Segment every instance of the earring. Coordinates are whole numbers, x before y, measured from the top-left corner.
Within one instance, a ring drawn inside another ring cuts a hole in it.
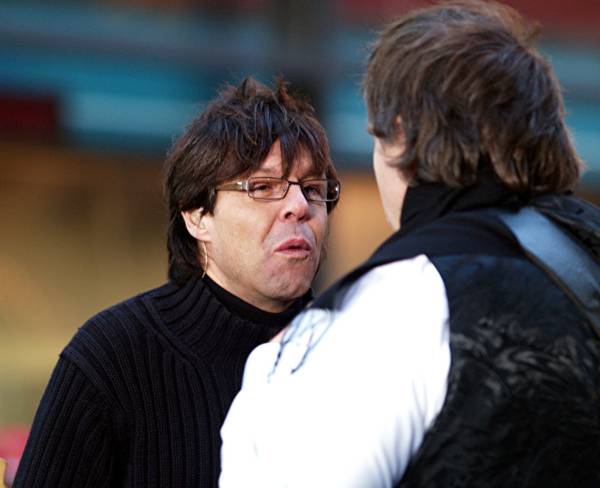
[[[202,251],[204,264],[202,267],[203,268],[203,272],[201,278],[205,277],[208,266],[208,255],[206,246],[205,242],[201,240],[200,242],[202,247]]]

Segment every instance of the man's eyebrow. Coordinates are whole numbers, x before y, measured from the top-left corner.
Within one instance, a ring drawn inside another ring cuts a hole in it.
[[[274,176],[278,178],[281,176],[281,167],[270,166],[264,167],[266,168],[260,167],[255,172],[254,170],[250,176],[255,175],[259,175]]]
[[[275,176],[274,175],[279,177],[281,174],[281,168],[269,167],[260,167],[252,174],[261,174],[263,173],[268,175]]]
[[[279,167],[268,166],[270,167],[259,168],[252,174],[258,175],[262,175],[276,177],[280,178],[283,177],[281,169],[283,168]],[[301,175],[300,180],[311,179],[320,179],[325,177],[324,171],[318,171],[318,168],[312,167]]]
[[[307,172],[300,178],[301,180],[312,179],[320,179],[325,178],[325,176],[324,172],[319,172],[315,169],[314,169]]]

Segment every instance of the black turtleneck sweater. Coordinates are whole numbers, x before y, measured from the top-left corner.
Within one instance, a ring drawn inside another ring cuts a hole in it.
[[[262,311],[244,302],[206,278],[192,280],[182,287],[169,284],[137,296],[98,314],[81,327],[62,353],[41,401],[13,487],[116,487],[217,487],[219,470],[220,428],[229,407],[240,387],[245,361],[252,349],[274,336],[303,306],[309,297],[304,297],[283,313],[275,314]]]

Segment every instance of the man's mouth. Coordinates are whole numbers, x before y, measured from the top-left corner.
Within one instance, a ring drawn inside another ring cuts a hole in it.
[[[312,247],[309,241],[305,237],[297,236],[287,239],[282,242],[275,248],[275,252],[281,255],[292,258],[307,258],[312,252]]]

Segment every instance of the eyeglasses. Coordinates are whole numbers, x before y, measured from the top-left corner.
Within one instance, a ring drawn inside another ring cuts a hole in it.
[[[332,202],[338,200],[340,193],[340,181],[333,179],[308,179],[300,181],[291,181],[283,178],[263,177],[251,177],[246,180],[223,184],[215,188],[216,191],[246,191],[251,198],[258,200],[279,200],[285,198],[289,189],[290,185],[298,185],[307,201],[318,202]]]

